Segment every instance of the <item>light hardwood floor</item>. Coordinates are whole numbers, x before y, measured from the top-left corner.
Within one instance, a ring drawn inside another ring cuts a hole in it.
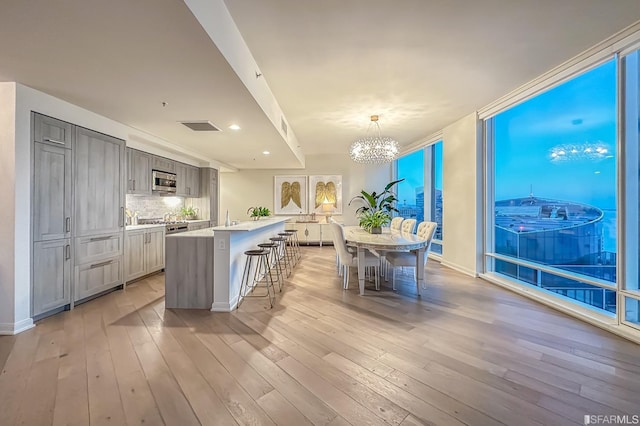
[[[461,425],[548,425],[583,424],[584,414],[640,414],[640,346],[480,280],[473,280],[429,260],[426,277],[428,288],[420,301],[407,275],[397,294],[386,288],[358,296],[356,274],[352,271],[350,290],[343,291],[335,270],[333,247],[303,247],[303,258],[270,311],[266,299],[249,299],[233,314],[193,310],[164,310],[164,275],[158,274],[110,294],[39,322],[33,329],[16,336],[0,337],[0,425],[162,425],[262,425],[384,425]]]

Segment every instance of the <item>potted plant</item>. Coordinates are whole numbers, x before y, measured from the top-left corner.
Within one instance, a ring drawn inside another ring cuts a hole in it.
[[[396,196],[391,190],[392,187],[405,179],[400,179],[388,183],[382,192],[378,192],[374,191],[370,193],[366,191],[362,190],[360,195],[354,197],[349,203],[349,206],[355,199],[365,204],[356,209],[356,214],[359,219],[359,225],[364,229],[371,233],[381,233],[381,227],[389,223],[391,219],[392,213],[394,211],[398,212],[394,204],[397,200]]]
[[[197,210],[199,209],[196,209],[190,206],[190,207],[183,206],[180,211],[183,218],[187,220],[191,220],[196,219],[197,215]]]
[[[259,220],[261,216],[262,217],[266,217],[270,216],[271,213],[269,209],[265,207],[261,207],[260,206],[256,207],[250,207],[247,211],[247,212],[253,219],[254,220]]]
[[[359,226],[373,234],[378,234],[382,233],[382,227],[388,224],[391,220],[391,215],[387,212],[380,210],[366,210],[359,215]]]

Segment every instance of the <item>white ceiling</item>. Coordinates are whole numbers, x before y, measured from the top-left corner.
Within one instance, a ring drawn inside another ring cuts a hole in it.
[[[352,141],[366,132],[371,114],[379,114],[383,134],[394,137],[405,147],[437,131],[494,100],[640,19],[640,0],[476,0],[351,0],[347,1],[251,0],[224,0],[305,154],[345,152]],[[95,3],[84,0],[1,0],[0,5],[0,81],[16,81],[154,135],[204,159],[216,160],[240,168],[279,168],[300,167],[300,162],[182,0],[113,0]],[[182,120],[209,120],[224,130],[217,134],[194,133],[177,122]],[[226,127],[235,122],[243,128],[235,133]],[[262,150],[272,151],[272,156],[261,155]]]

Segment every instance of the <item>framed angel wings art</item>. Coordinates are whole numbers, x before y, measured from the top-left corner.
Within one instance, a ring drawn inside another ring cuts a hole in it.
[[[323,204],[331,204],[333,208],[330,210],[334,214],[342,214],[342,175],[311,175],[309,178],[309,213],[321,213],[328,211],[323,209]]]
[[[302,176],[285,175],[287,176],[274,176],[274,214],[306,214],[308,210],[307,203],[307,176]]]

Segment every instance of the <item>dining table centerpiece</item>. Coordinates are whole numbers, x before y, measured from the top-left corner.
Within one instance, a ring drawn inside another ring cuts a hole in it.
[[[356,215],[359,221],[359,226],[373,234],[378,234],[382,233],[382,227],[390,223],[392,216],[392,212],[398,212],[395,203],[397,200],[396,194],[392,191],[392,187],[400,182],[404,181],[404,179],[400,179],[388,183],[382,192],[374,191],[370,193],[364,190],[350,201],[349,206],[354,200],[363,203],[356,211]]]

